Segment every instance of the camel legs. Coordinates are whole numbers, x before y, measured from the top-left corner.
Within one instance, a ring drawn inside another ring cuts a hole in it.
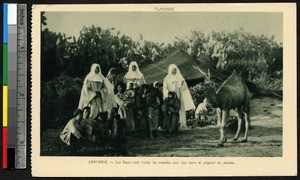
[[[240,133],[242,121],[243,116],[242,112],[238,107],[235,111],[238,119],[238,126],[237,131],[233,140],[236,141],[238,138]]]
[[[243,111],[245,119],[245,132],[244,137],[242,141],[243,142],[247,142],[248,130],[249,130],[250,122],[250,100],[249,98],[246,102],[244,108],[243,106]]]
[[[223,146],[223,145],[227,140],[225,134],[225,130],[224,130],[227,118],[229,114],[229,110],[222,110],[222,116],[221,120],[222,119],[219,125],[220,133],[220,142],[218,144],[219,146]]]
[[[222,116],[222,112],[220,108],[218,108],[216,109],[217,115],[217,127],[220,127],[221,120]]]
[[[242,141],[243,142],[247,142],[248,131],[249,129],[250,121],[250,117],[249,113],[244,113],[245,117],[245,132],[244,137]]]

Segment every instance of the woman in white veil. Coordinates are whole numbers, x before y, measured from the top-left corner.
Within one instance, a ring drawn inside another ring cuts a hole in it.
[[[181,103],[181,107],[179,112],[180,118],[180,128],[182,129],[186,129],[186,111],[193,109],[195,109],[195,106],[188,88],[187,84],[185,80],[181,74],[178,68],[175,64],[170,64],[168,70],[168,75],[164,78],[163,85],[163,98],[166,99],[168,95],[169,91],[175,92],[178,98],[180,99]]]
[[[106,112],[113,107],[117,107],[114,98],[114,92],[112,84],[102,75],[100,65],[98,64],[94,64],[91,66],[91,70],[90,72],[86,77],[83,83],[78,109],[82,109],[86,106],[90,106],[91,108],[91,115],[89,115],[93,118],[96,118],[100,112]]]
[[[127,89],[129,88],[129,84],[132,83],[138,85],[139,87],[144,84],[146,84],[146,82],[144,78],[144,75],[140,72],[139,67],[137,63],[138,62],[132,61],[129,66],[129,67],[128,71],[124,77],[123,82],[127,85]]]

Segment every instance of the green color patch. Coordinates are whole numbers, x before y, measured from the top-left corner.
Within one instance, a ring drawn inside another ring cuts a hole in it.
[[[3,85],[7,85],[8,83],[7,84],[8,80],[8,46],[7,44],[3,44]]]

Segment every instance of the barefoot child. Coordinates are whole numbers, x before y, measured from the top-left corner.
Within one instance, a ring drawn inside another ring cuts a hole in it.
[[[77,109],[73,112],[73,116],[75,116],[68,122],[63,130],[60,135],[61,140],[68,145],[76,144],[77,143],[80,138],[81,140],[82,134],[82,125],[81,123],[83,114],[82,110],[78,109]]]
[[[125,104],[126,116],[126,121],[127,131],[130,132],[134,131],[135,129],[135,125],[133,113],[133,110],[135,106],[135,93],[134,88],[133,90],[134,85],[133,83],[129,83],[129,88],[125,91],[124,96],[125,94],[125,101],[124,99]]]
[[[156,95],[156,94],[153,89],[151,89],[148,96],[147,101],[147,110],[148,118],[149,132],[150,138],[153,138],[153,133],[157,133],[158,126],[159,122],[159,109],[160,103],[159,99]]]
[[[181,105],[180,101],[175,92],[170,91],[168,92],[168,96],[166,99],[164,104],[165,114],[166,120],[167,132],[169,136],[173,136],[178,129],[179,125],[179,112]]]
[[[118,113],[118,108],[113,108],[109,110],[108,115],[108,134],[110,139],[114,139],[117,133],[117,122],[120,117],[120,115]]]

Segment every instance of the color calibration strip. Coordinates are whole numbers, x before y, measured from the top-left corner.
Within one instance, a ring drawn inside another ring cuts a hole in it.
[[[3,123],[3,139],[2,160],[2,167],[5,169],[9,168],[8,167],[7,158],[8,138],[8,131],[7,126],[8,122],[8,86],[7,82],[8,66],[8,4],[3,4],[3,121],[2,119]]]
[[[2,155],[3,159],[2,166],[5,169],[20,169],[26,167],[25,159],[26,155],[26,112],[24,117],[24,111],[26,111],[26,99],[24,95],[26,91],[26,75],[19,80],[19,71],[27,71],[26,67],[27,49],[25,45],[26,37],[26,5],[20,5],[16,4],[4,3],[3,6],[3,68],[3,151]],[[23,94],[22,103],[19,99],[19,94]],[[23,89],[21,93],[19,89]],[[19,18],[21,13],[23,15]],[[20,23],[22,26],[18,27]],[[18,112],[21,111],[21,114]]]

